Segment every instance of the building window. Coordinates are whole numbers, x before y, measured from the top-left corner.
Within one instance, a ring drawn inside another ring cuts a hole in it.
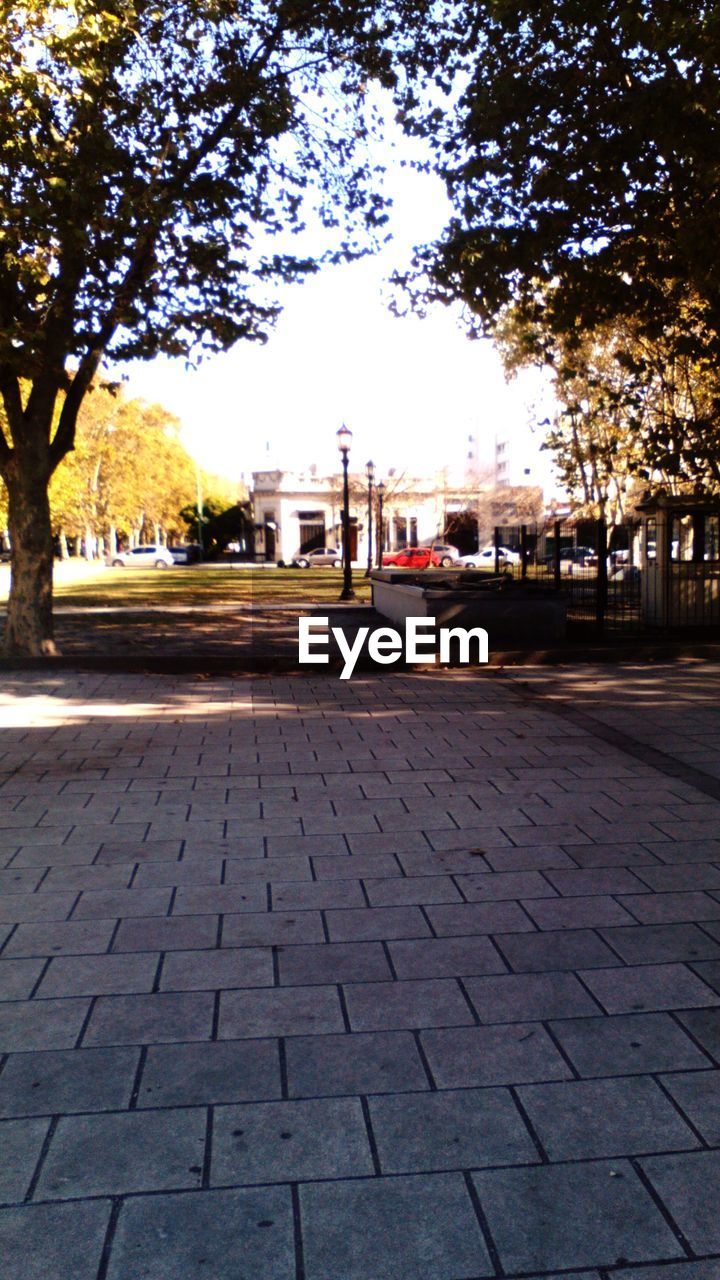
[[[418,540],[417,517],[409,517],[409,543],[410,547],[414,548],[418,546]]]
[[[274,512],[266,512],[264,516],[264,529],[265,557],[267,561],[272,561],[276,558],[277,540],[277,528],[275,520],[275,513]]]
[[[704,560],[715,561],[720,560],[720,518],[716,515],[707,515],[705,519]]]
[[[307,553],[315,549],[324,547],[326,542],[326,535],[324,518],[321,522],[316,520],[310,521],[305,521],[301,519],[299,527],[300,545],[300,549],[301,553]]]
[[[670,559],[674,561],[692,561],[694,557],[694,527],[692,515],[687,514],[682,516],[673,516],[670,521],[671,536]]]

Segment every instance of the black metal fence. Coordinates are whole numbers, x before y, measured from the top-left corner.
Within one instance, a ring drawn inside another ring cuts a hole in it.
[[[665,624],[669,629],[681,628],[685,630],[697,627],[711,627],[720,628],[720,563],[709,564],[705,562],[671,559],[667,567],[667,581],[665,589]]]
[[[520,579],[537,580],[550,586],[567,597],[569,629],[599,632],[638,632],[642,628],[641,605],[641,575],[637,537],[633,526],[614,526],[610,531],[601,520],[587,520],[579,522],[556,521],[541,525],[497,526],[494,531],[495,572],[508,573]]]

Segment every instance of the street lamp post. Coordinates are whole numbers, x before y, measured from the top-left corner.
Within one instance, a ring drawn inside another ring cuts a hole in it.
[[[377,567],[382,568],[383,530],[383,503],[385,491],[385,484],[381,479],[376,486],[376,490],[378,499],[378,540]]]
[[[373,551],[372,536],[373,530],[372,491],[375,472],[374,464],[371,460],[366,463],[366,474],[368,482],[368,543],[367,566],[365,573],[365,577],[370,576],[373,565]]]
[[[343,424],[337,433],[337,440],[342,459],[343,473],[343,505],[342,520],[343,542],[342,552],[343,568],[343,585],[340,597],[341,602],[356,599],[352,586],[352,570],[350,544],[349,487],[348,474],[348,467],[349,451],[353,433]]]

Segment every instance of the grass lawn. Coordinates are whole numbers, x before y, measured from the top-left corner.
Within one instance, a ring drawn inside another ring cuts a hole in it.
[[[54,595],[57,604],[79,606],[139,606],[270,603],[308,604],[337,602],[342,586],[342,572],[334,569],[299,570],[255,569],[206,566],[177,568],[168,570],[89,567],[83,574],[73,573],[66,578],[62,566],[56,574]],[[360,569],[353,574],[354,589],[359,600],[370,601],[370,585]],[[6,599],[6,588],[0,599]]]

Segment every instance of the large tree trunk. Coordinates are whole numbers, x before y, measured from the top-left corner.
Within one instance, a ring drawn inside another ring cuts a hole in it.
[[[35,450],[24,449],[21,456],[17,448],[3,475],[9,492],[9,529],[11,541],[11,584],[4,638],[5,653],[10,656],[51,656],[57,653],[53,637],[52,595],[53,549],[48,492],[49,469],[42,447]]]

